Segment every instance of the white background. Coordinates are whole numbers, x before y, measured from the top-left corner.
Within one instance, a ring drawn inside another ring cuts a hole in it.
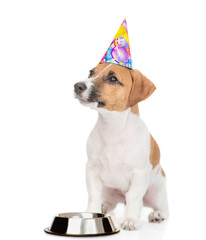
[[[170,219],[165,223],[157,225],[147,223],[147,212],[143,214],[143,224],[141,230],[133,232],[124,231],[108,238],[115,239],[205,239],[205,201],[206,160],[205,153],[205,130],[206,44],[206,8],[205,1],[159,1],[124,1],[120,0],[88,1],[50,0],[20,1],[0,0],[0,7],[0,197],[0,239],[61,239],[44,233],[43,229],[48,226],[56,213],[71,211],[85,211],[87,203],[87,195],[85,183],[85,175],[86,153],[85,148],[86,140],[97,118],[96,112],[82,106],[73,97],[73,84],[87,77],[88,71],[98,63],[107,49],[122,21],[126,16],[128,25],[133,65],[155,83],[157,89],[151,97],[140,104],[140,114],[160,146],[162,157],[161,161],[168,178],[168,190],[170,209]]]

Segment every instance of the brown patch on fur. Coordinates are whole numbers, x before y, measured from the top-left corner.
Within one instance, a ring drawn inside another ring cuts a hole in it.
[[[154,84],[140,72],[138,70],[134,70],[115,64],[111,64],[110,68],[105,68],[111,63],[104,63],[98,64],[94,71],[94,75],[91,77],[99,76],[94,81],[95,88],[99,94],[100,101],[107,103],[103,108],[112,111],[112,110],[119,111],[123,111],[130,107],[135,107],[131,111],[137,114],[139,113],[138,107],[139,106],[134,106],[139,102],[149,97],[153,92],[156,88]],[[110,72],[113,72],[113,75],[117,77],[118,81],[122,84],[111,84],[104,80],[105,78]],[[100,76],[97,75],[101,72]]]
[[[111,64],[111,66],[104,71],[96,80],[95,78],[94,84],[95,88],[100,95],[100,101],[102,101],[106,103],[106,105],[102,108],[104,108],[111,111],[113,110],[118,111],[122,111],[126,110],[129,106],[128,100],[129,98],[130,92],[132,85],[132,80],[130,72],[132,70],[125,67],[120,66],[116,64]],[[108,82],[104,81],[104,78],[112,71],[122,85],[118,84],[109,84]],[[110,63],[103,63],[98,65],[95,69],[95,73],[92,77],[96,76],[104,70],[109,64]]]
[[[150,155],[150,163],[152,164],[153,170],[160,162],[160,152],[158,144],[156,142],[152,136],[151,134],[151,140]]]
[[[132,108],[131,106],[131,112],[135,114],[139,115],[139,108],[137,103],[136,106],[135,104]]]
[[[129,102],[130,106],[134,106],[135,105],[139,102],[144,100],[150,96],[155,90],[156,88],[154,84],[138,70],[132,70],[131,73],[133,84],[131,90]]]
[[[161,173],[164,178],[166,175],[163,169],[161,169]]]

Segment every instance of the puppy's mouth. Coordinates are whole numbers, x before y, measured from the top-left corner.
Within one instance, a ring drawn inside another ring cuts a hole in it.
[[[93,103],[97,103],[97,107],[104,107],[106,105],[105,101],[100,100],[100,95],[97,90],[96,90],[94,86],[92,86],[90,92],[88,99],[88,102]]]
[[[106,104],[106,102],[101,100],[100,98],[100,94],[98,93],[94,87],[95,86],[91,86],[91,88],[89,92],[86,96],[84,95],[75,93],[74,95],[75,99],[76,97],[82,105],[94,107],[100,108],[105,106]]]

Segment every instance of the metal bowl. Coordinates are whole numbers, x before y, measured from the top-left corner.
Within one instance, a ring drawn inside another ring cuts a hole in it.
[[[93,236],[106,235],[118,233],[120,230],[115,227],[113,222],[110,216],[100,213],[78,212],[72,212],[70,213],[62,213],[55,216],[50,227],[43,230],[46,232],[46,233],[65,236]]]

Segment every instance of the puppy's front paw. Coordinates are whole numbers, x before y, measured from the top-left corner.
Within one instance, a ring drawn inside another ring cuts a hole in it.
[[[121,228],[125,230],[136,230],[140,228],[141,224],[139,219],[130,218],[126,218],[126,220],[125,218],[121,225]]]
[[[149,222],[156,223],[160,223],[165,220],[164,214],[160,211],[156,211],[152,212],[149,216]]]

